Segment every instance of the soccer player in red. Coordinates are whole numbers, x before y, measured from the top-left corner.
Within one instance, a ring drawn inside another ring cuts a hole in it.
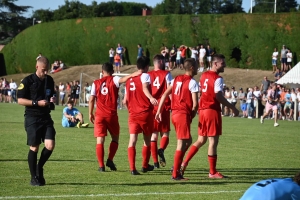
[[[185,74],[177,76],[176,78],[172,80],[171,84],[165,92],[161,98],[155,118],[159,121],[161,121],[162,116],[161,114],[164,102],[167,97],[171,94],[172,96],[171,106],[172,110],[172,122],[175,128],[176,133],[177,137],[177,146],[176,151],[174,156],[174,160],[172,178],[174,180],[186,180],[180,173],[180,167],[185,153],[189,146],[191,145],[192,139],[190,132],[190,127],[192,120],[195,116],[197,112],[198,106],[198,95],[199,87],[197,83],[192,77],[197,74],[198,64],[193,58],[187,58],[184,63]]]
[[[203,73],[200,79],[200,94],[201,92],[198,114],[199,114],[198,131],[198,138],[196,142],[192,145],[181,167],[181,172],[183,175],[188,163],[197,152],[201,146],[202,146],[206,143],[207,139],[209,140],[208,153],[208,159],[210,167],[209,178],[224,178],[224,176],[216,170],[217,156],[217,146],[219,141],[219,137],[222,133],[222,126],[221,109],[220,104],[227,106],[234,112],[234,116],[238,116],[239,112],[235,107],[226,100],[222,93],[223,89],[223,78],[218,73],[224,72],[224,68],[226,67],[225,59],[224,55],[220,54],[216,54],[212,56],[212,69],[209,71]]]
[[[151,88],[150,86],[151,82],[149,74],[147,74],[149,68],[150,60],[144,56],[140,56],[137,61],[137,70],[143,74],[132,78],[126,82],[125,91],[125,96],[123,101],[127,106],[129,113],[129,118],[128,120],[130,137],[128,147],[128,159],[132,176],[133,175],[139,175],[139,173],[136,169],[135,165],[136,149],[136,144],[138,137],[139,133],[143,132],[144,139],[144,143],[142,151],[143,162],[142,163],[142,172],[152,171],[155,166],[149,165],[149,161],[151,154],[150,148],[151,136],[153,132],[153,105],[157,105],[157,101],[151,94]]]
[[[171,102],[169,97],[167,97],[162,112],[162,122],[158,123],[154,118],[154,131],[151,138],[151,152],[155,167],[159,169],[158,156],[160,157],[160,161],[161,166],[165,167],[166,161],[164,156],[164,152],[169,142],[170,120],[170,114]],[[154,56],[153,61],[154,66],[154,70],[149,72],[150,77],[152,84],[151,83],[152,96],[159,101],[161,97],[170,84],[172,79],[172,75],[169,71],[165,71],[164,58],[163,56],[158,54]],[[161,137],[160,148],[157,147],[158,134],[159,132]],[[155,116],[158,107],[154,105],[153,115]]]
[[[96,148],[96,153],[99,165],[99,169],[98,170],[102,172],[105,171],[104,160],[104,148],[105,136],[107,136],[107,131],[109,131],[112,139],[109,149],[109,153],[106,165],[108,167],[113,171],[117,170],[113,161],[115,155],[118,147],[120,128],[118,120],[117,109],[117,103],[119,87],[119,84],[126,82],[130,78],[142,73],[136,72],[130,75],[121,78],[117,76],[111,76],[114,72],[112,63],[104,63],[102,67],[103,78],[94,81],[92,85],[91,94],[89,104],[89,117],[90,121],[94,124],[94,138],[95,136],[97,141]],[[95,101],[96,101],[96,110],[95,117],[93,113]]]

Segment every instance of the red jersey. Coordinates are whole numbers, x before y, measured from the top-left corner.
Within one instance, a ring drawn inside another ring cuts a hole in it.
[[[216,98],[215,87],[215,81],[219,78],[223,78],[220,76],[215,72],[211,71],[208,71],[203,73],[200,79],[200,89],[201,95],[199,105],[199,110],[210,109],[216,110],[221,112],[221,108],[220,103]]]
[[[117,115],[117,105],[118,93],[119,89],[116,85],[113,79],[115,78],[119,78],[120,77],[107,76],[102,78],[95,81],[94,80],[94,85],[95,89],[90,94],[96,97],[96,107],[97,107],[96,111],[96,115],[100,115],[104,117],[109,117],[112,115]]]
[[[145,73],[144,73],[140,75],[132,78],[126,82],[126,93],[128,104],[129,105],[127,105],[130,117],[133,117],[138,116],[145,113],[152,112],[153,110],[153,106],[147,96],[144,94],[142,80],[141,81],[142,76],[150,79],[149,75]],[[151,94],[151,88],[149,85],[149,90]]]
[[[161,70],[154,71],[154,70],[150,72],[147,73],[150,75],[151,82],[151,86],[152,96],[159,102],[161,98],[162,94],[163,95],[167,88],[167,84],[168,84],[166,79],[168,74],[170,73],[169,71]],[[164,108],[167,110],[171,109],[170,108],[171,102],[169,97],[167,97],[165,101]],[[155,106],[155,108],[156,110],[158,106]]]
[[[190,82],[190,81],[194,79],[190,76],[186,75],[178,75],[174,80],[172,90],[172,100],[171,104],[172,110],[172,114],[182,113],[185,114],[191,115],[192,113],[193,102],[192,99],[192,94],[189,88]]]

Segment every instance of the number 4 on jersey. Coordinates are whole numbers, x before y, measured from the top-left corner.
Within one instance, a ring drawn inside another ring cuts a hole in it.
[[[160,86],[159,77],[156,77],[153,83],[153,86],[157,87],[158,90]]]

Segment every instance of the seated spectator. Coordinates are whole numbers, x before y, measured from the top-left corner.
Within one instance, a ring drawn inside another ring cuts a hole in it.
[[[292,104],[291,91],[290,89],[287,89],[287,91],[285,95],[285,103],[283,111],[284,111],[284,115],[285,119],[290,120],[292,119],[292,115],[293,111]]]
[[[70,101],[67,102],[67,107],[64,108],[63,111],[62,126],[65,127],[73,127],[77,126],[77,128],[81,128],[82,127],[86,128],[90,125],[88,123],[84,123],[83,116],[81,112],[77,109],[73,107],[74,103],[71,99]]]
[[[275,82],[279,80],[283,75],[284,74],[280,71],[281,70],[277,68],[274,76],[275,80]]]
[[[60,67],[59,65],[59,61],[55,61],[51,66],[51,70],[50,73],[52,73]]]

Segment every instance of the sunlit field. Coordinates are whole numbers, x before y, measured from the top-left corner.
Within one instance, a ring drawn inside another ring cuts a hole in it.
[[[129,138],[127,124],[127,110],[119,110],[119,116],[121,131],[119,148],[114,160],[118,169],[115,173],[106,168],[106,172],[98,172],[98,165],[95,154],[95,140],[93,136],[93,127],[92,123],[88,128],[63,128],[61,124],[62,112],[63,107],[57,106],[52,115],[57,133],[56,138],[56,148],[44,168],[46,185],[42,187],[30,187],[30,176],[27,161],[28,147],[26,143],[26,134],[24,128],[24,107],[14,104],[0,103],[0,136],[1,140],[0,151],[0,199],[130,199],[189,199],[226,200],[239,199],[250,185],[262,179],[277,177],[292,177],[300,168],[299,154],[300,150],[300,122],[279,121],[280,126],[275,128],[272,120],[265,120],[265,124],[260,124],[259,119],[223,118],[223,134],[220,138],[217,169],[229,178],[218,180],[212,180],[208,178],[209,168],[207,158],[207,143],[190,162],[184,176],[190,180],[186,181],[175,181],[171,180],[170,168],[172,167],[176,143],[175,133],[172,126],[170,143],[165,152],[167,166],[138,176],[131,176],[127,156],[127,144]],[[142,137],[140,136],[137,146],[137,157],[136,166],[139,171],[141,167],[141,161]],[[193,140],[197,139],[197,117],[192,123],[192,132]],[[85,117],[85,121],[88,122],[88,108],[80,108]],[[105,161],[107,156],[110,137],[107,137],[105,147],[106,152]],[[149,162],[152,164],[152,157]]]

